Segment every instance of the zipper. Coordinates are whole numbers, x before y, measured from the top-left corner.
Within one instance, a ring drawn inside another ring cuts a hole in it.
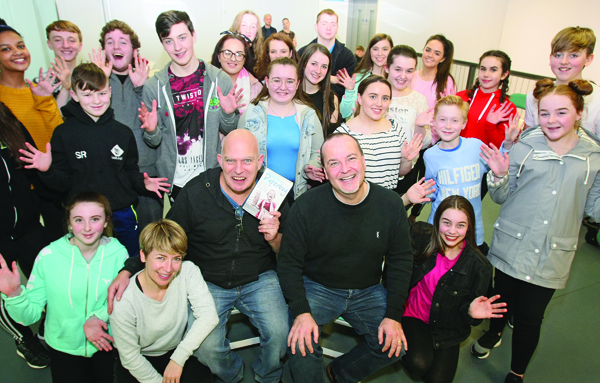
[[[86,288],[85,308],[85,314],[84,318],[87,318],[88,295],[89,289],[89,270],[90,264],[88,261],[87,265]],[[87,337],[85,337],[84,343],[85,357],[87,357]]]
[[[125,102],[124,95],[124,83],[121,84],[122,88],[122,94],[121,92],[122,98],[122,102]]]

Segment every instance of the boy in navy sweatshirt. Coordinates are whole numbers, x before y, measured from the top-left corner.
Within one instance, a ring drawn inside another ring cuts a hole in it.
[[[134,208],[137,204],[138,194],[149,190],[160,195],[160,191],[167,191],[170,185],[164,182],[167,178],[150,178],[146,173],[140,174],[138,164],[138,152],[133,134],[129,128],[115,120],[113,109],[109,108],[111,93],[108,80],[104,72],[95,64],[85,63],[76,67],[72,75],[71,100],[61,109],[66,122],[57,127],[44,153],[29,145],[29,151],[21,150],[23,161],[31,164],[25,167],[39,169],[42,180],[53,189],[68,192],[67,199],[82,191],[95,191],[101,193],[109,200],[113,213],[113,223],[116,237],[127,249],[130,256],[138,253],[139,247],[138,241],[139,233],[136,215]]]

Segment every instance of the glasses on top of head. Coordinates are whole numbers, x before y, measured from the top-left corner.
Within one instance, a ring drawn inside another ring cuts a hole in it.
[[[233,57],[235,57],[234,61],[243,61],[245,57],[245,54],[241,52],[233,52],[229,50],[226,49],[219,52],[223,55],[223,57],[226,59],[230,59]]]
[[[235,208],[235,215],[236,219],[240,222],[236,225],[236,237],[238,240],[241,239],[243,231],[243,224],[242,220],[244,212],[243,207],[239,206]]]

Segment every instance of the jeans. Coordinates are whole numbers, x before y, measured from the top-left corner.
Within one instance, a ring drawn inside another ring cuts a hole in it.
[[[127,249],[129,257],[134,257],[139,254],[139,237],[140,231],[138,224],[136,213],[132,207],[129,207],[124,209],[113,211],[112,221],[115,231],[115,236],[123,246]]]
[[[271,270],[262,273],[257,281],[231,289],[224,289],[207,281],[208,287],[213,297],[219,318],[219,323],[203,342],[194,355],[216,375],[218,382],[240,382],[243,378],[243,370],[244,366],[242,358],[230,349],[229,341],[226,337],[226,324],[234,307],[247,316],[260,333],[260,349],[252,367],[255,374],[255,379],[260,382],[278,382],[282,375],[282,364],[281,359],[285,356],[287,345],[287,337],[289,332],[287,308],[279,283],[276,272]],[[194,319],[190,311],[188,322],[189,329]]]
[[[332,361],[332,373],[336,381],[341,383],[361,381],[378,370],[399,360],[405,353],[404,348],[399,357],[388,358],[388,352],[382,352],[383,345],[379,345],[378,334],[379,326],[384,318],[387,300],[387,292],[381,283],[365,289],[336,289],[328,288],[304,276],[304,285],[312,316],[319,327],[319,337],[323,325],[330,323],[341,316],[353,327],[358,334],[364,336],[365,342],[356,346],[349,352]],[[295,355],[289,349],[290,365],[295,383],[319,383],[323,381],[322,347],[313,341],[314,354],[309,352],[303,357],[297,345]],[[294,320],[290,313],[290,323]]]

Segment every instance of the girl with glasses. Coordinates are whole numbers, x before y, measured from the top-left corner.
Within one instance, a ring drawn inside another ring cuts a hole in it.
[[[319,155],[318,151],[323,141],[323,131],[317,112],[309,106],[302,91],[298,89],[299,85],[299,67],[291,58],[283,57],[275,60],[269,65],[265,82],[265,87],[240,118],[238,128],[247,129],[255,135],[259,143],[260,154],[264,156],[264,162],[265,166],[293,182],[293,198],[296,198],[308,189],[307,178],[320,182],[325,178],[318,159]]]

